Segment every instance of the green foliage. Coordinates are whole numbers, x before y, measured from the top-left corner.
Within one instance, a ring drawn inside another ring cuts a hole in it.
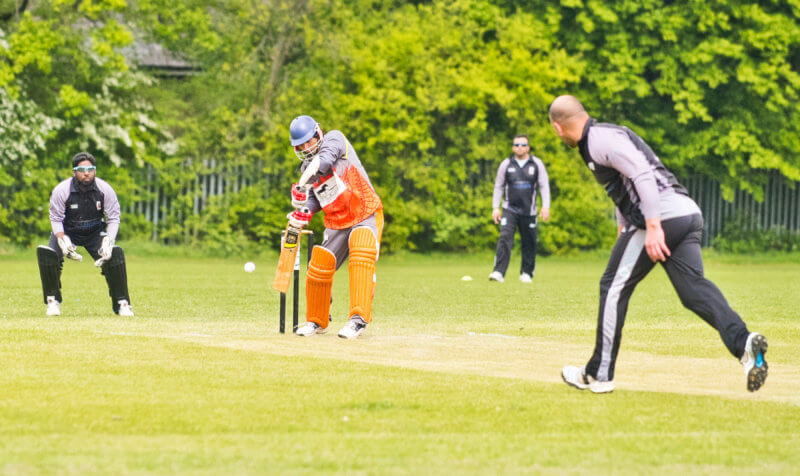
[[[461,1],[392,9],[366,17],[352,15],[344,2],[334,5],[330,12],[341,27],[326,35],[307,33],[310,61],[300,69],[276,104],[288,114],[311,111],[326,129],[341,128],[351,140],[385,200],[387,221],[385,243],[390,249],[405,248],[456,250],[489,248],[497,237],[490,220],[492,188],[497,166],[510,152],[511,137],[520,130],[529,134],[537,154],[550,166],[557,168],[581,167],[580,163],[572,161],[555,139],[543,113],[557,91],[578,78],[583,64],[569,59],[553,40],[551,27],[533,14],[525,13],[510,17],[498,8],[486,3]],[[602,221],[605,209],[587,201],[584,213]],[[546,251],[557,252],[572,248],[570,242],[549,242],[545,245]],[[585,197],[593,183],[578,183],[562,188],[584,190]],[[567,236],[572,225],[554,219],[552,228],[568,227],[561,235]],[[559,190],[561,175],[551,175],[554,190]]]
[[[90,149],[99,159],[100,175],[115,186],[124,206],[150,203],[160,189],[157,227],[138,214],[126,215],[121,233],[177,244],[233,250],[276,241],[289,210],[288,188],[297,179],[297,163],[286,139],[292,117],[311,113],[326,130],[339,129],[351,140],[385,205],[384,250],[484,250],[493,248],[498,233],[490,219],[492,186],[497,166],[508,155],[513,134],[528,133],[534,153],[547,164],[552,190],[551,220],[540,227],[543,253],[562,254],[608,246],[615,236],[612,207],[574,152],[561,145],[547,123],[546,110],[554,96],[570,92],[582,99],[593,116],[631,126],[679,174],[701,173],[719,181],[727,198],[740,188],[761,199],[767,178],[776,171],[790,180],[800,180],[799,10],[792,3],[731,0],[679,3],[656,0],[570,0],[555,4],[538,0],[442,0],[405,2],[393,0],[301,0],[296,2],[229,0],[45,0],[0,23],[0,234],[23,244],[47,231],[46,201],[50,188],[67,175],[66,160],[79,149]],[[133,69],[122,54],[134,42],[159,44],[194,66],[195,75],[156,81],[149,72]],[[195,186],[197,179],[212,173],[247,181],[246,186],[209,199]]]
[[[758,225],[757,217],[744,213],[739,213],[728,219],[718,237],[714,239],[712,246],[719,251],[727,253],[744,254],[755,254],[772,251],[791,252],[800,250],[800,234],[791,232],[784,227],[777,226],[762,230]]]
[[[26,243],[50,229],[47,208],[50,191],[57,183],[70,175],[70,157],[80,150],[89,150],[98,158],[99,176],[114,183],[124,204],[129,198],[131,178],[127,170],[114,168],[121,166],[137,168],[147,163],[158,162],[171,151],[169,137],[148,117],[149,107],[141,101],[139,94],[142,86],[151,84],[150,78],[129,68],[120,50],[132,42],[132,34],[116,18],[128,8],[122,0],[70,2],[55,0],[48,2],[41,2],[6,27],[0,46],[0,127],[0,162],[4,168],[0,176],[0,233],[19,243]]]
[[[796,152],[800,146],[799,112],[800,80],[797,63],[800,40],[800,10],[785,2],[753,2],[741,0],[718,0],[707,2],[677,2],[625,0],[614,2],[573,2],[566,8],[556,9],[533,2],[530,8],[549,11],[559,19],[558,37],[569,53],[580,56],[591,66],[582,80],[578,95],[586,100],[593,115],[605,120],[623,122],[632,126],[660,153],[666,164],[683,173],[696,172],[713,177],[721,183],[726,197],[731,198],[736,189],[747,190],[760,199],[769,174],[777,170],[789,179],[800,180],[800,160]]]

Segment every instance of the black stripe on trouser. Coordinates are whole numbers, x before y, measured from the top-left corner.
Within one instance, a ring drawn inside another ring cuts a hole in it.
[[[700,214],[667,220],[662,222],[666,243],[672,255],[662,264],[683,305],[697,314],[718,331],[728,350],[737,358],[741,357],[749,333],[743,321],[730,307],[719,289],[703,276],[703,265],[700,245],[703,223]],[[607,268],[601,281],[599,318],[595,351],[586,368],[586,373],[600,380],[613,380],[615,365],[621,339],[621,333],[630,297],[635,287],[654,266],[644,250],[645,230],[622,233],[615,246]]]

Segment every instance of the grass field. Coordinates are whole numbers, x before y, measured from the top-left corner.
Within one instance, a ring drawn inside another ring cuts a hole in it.
[[[243,260],[204,259],[129,253],[129,278],[135,318],[118,318],[111,313],[104,281],[92,264],[67,262],[63,277],[64,301],[60,318],[45,318],[34,251],[0,258],[0,474],[211,474],[336,473],[359,474],[800,474],[800,263],[771,258],[728,259],[720,256],[707,260],[706,270],[751,328],[768,336],[770,375],[762,391],[748,394],[740,365],[727,352],[715,331],[683,308],[660,268],[654,271],[634,294],[623,338],[614,393],[601,396],[575,390],[561,383],[559,371],[564,364],[584,364],[593,346],[599,276],[606,262],[602,256],[540,259],[532,287],[516,281],[517,256],[505,284],[487,282],[492,256],[388,256],[379,263],[374,322],[356,342],[335,337],[347,308],[347,268],[335,276],[332,333],[307,339],[278,334],[278,297],[270,290],[275,258],[258,260],[256,273],[243,273]]]

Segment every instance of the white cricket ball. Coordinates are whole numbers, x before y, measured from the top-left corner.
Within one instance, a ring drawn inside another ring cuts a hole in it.
[[[244,271],[250,273],[254,272],[256,268],[255,263],[251,262],[247,262],[244,266]]]

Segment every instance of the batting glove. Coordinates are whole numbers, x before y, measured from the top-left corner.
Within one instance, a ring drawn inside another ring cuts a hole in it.
[[[307,225],[310,221],[313,216],[313,214],[307,208],[300,210],[296,210],[291,213],[287,215],[289,222],[289,226],[294,228],[301,229]]]
[[[102,241],[100,249],[98,251],[100,258],[95,261],[95,266],[98,267],[102,266],[102,264],[110,259],[115,240],[109,236],[105,236]]]
[[[72,243],[70,238],[66,235],[62,235],[61,237],[57,238],[58,245],[62,251],[63,255],[70,259],[78,261],[82,261],[83,257],[77,253],[75,245]]]
[[[295,209],[299,209],[305,207],[308,197],[307,188],[298,186],[298,183],[294,183],[291,190],[292,201],[292,205]]]

